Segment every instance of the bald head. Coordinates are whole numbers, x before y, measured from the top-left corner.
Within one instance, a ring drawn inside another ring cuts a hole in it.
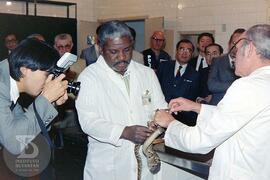
[[[154,31],[153,35],[151,37],[151,49],[153,49],[155,51],[160,51],[164,48],[165,42],[165,37],[164,32],[160,31]]]

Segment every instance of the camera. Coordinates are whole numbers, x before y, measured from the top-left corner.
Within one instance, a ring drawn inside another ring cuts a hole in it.
[[[57,62],[57,64],[55,68],[52,73],[53,74],[56,76],[58,76],[63,73],[72,65],[77,61],[77,56],[73,54],[66,52]],[[72,82],[68,82],[68,85],[67,92],[70,93],[74,94],[76,96],[78,95],[80,88],[80,82],[74,82],[70,81]]]

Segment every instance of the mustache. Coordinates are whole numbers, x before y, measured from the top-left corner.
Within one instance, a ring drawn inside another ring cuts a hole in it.
[[[123,63],[127,65],[131,64],[130,63],[130,61],[119,61],[115,63],[114,62],[113,66],[116,66]]]

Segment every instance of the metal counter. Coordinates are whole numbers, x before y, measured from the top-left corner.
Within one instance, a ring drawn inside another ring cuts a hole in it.
[[[158,154],[162,162],[172,165],[187,172],[204,179],[208,179],[209,169],[210,165],[209,160],[211,160],[213,156],[214,150],[209,153],[204,155],[198,154],[187,153],[174,149],[168,147],[163,144],[165,143],[160,143],[162,144],[157,144],[153,146],[154,149]]]

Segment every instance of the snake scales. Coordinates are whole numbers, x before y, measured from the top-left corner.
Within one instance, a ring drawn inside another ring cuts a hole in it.
[[[146,140],[142,146],[142,150],[147,159],[147,164],[149,169],[151,173],[156,174],[160,169],[160,160],[157,154],[153,149],[153,141],[161,134],[165,131],[165,129],[161,127],[158,127],[156,131],[149,137]],[[142,166],[142,160],[140,154],[140,149],[141,145],[140,144],[136,144],[134,148],[134,151],[137,162],[137,180],[141,180]]]

